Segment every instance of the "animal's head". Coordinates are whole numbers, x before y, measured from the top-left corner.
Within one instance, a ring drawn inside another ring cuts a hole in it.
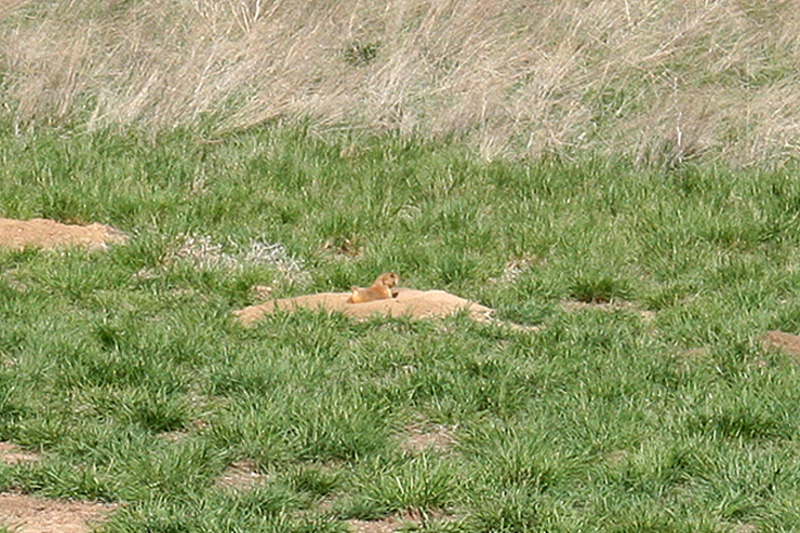
[[[400,278],[398,275],[393,272],[389,272],[380,275],[377,282],[385,286],[390,288],[395,286],[399,282]]]

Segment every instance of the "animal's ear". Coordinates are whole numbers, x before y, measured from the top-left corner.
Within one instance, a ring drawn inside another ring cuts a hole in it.
[[[399,294],[399,291],[395,290],[392,290],[391,292],[392,298],[397,298]]]

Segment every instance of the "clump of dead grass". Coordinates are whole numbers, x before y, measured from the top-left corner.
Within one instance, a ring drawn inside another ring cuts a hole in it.
[[[0,63],[5,75],[3,95],[18,127],[60,120],[76,121],[90,128],[110,124],[143,124],[156,129],[178,125],[201,126],[217,132],[245,127],[280,117],[311,117],[315,129],[346,126],[442,136],[460,134],[486,157],[571,153],[582,149],[671,162],[706,156],[740,164],[781,161],[800,151],[800,79],[796,66],[800,57],[800,11],[795,0],[768,2],[733,0],[674,2],[663,0],[570,0],[554,2],[455,0],[444,2],[393,0],[314,3],[255,0],[140,1],[132,3],[67,0],[39,3],[15,0],[0,7]]]
[[[304,268],[303,260],[290,254],[282,244],[265,242],[258,240],[253,240],[246,246],[241,246],[231,241],[224,243],[215,242],[210,236],[196,235],[182,235],[177,246],[169,252],[165,259],[167,263],[179,260],[185,260],[191,262],[196,268],[215,270],[236,271],[248,266],[261,265],[273,267],[288,281],[292,283],[309,281],[310,276]]]

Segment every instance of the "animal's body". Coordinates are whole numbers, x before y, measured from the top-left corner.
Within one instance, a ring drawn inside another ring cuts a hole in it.
[[[348,301],[350,303],[363,303],[377,300],[390,299],[397,296],[397,291],[392,290],[399,280],[399,276],[391,271],[380,275],[371,286],[366,288],[352,287],[352,293]]]

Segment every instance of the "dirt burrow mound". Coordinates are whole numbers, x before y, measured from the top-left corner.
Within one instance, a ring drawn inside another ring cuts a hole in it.
[[[0,246],[20,250],[28,246],[39,247],[47,249],[63,246],[80,246],[92,249],[105,249],[110,244],[122,244],[126,242],[127,238],[124,233],[109,226],[95,223],[86,226],[70,224],[64,224],[51,220],[38,218],[25,221],[5,218],[0,218]]]
[[[474,319],[480,321],[489,321],[493,310],[487,307],[440,290],[424,291],[400,287],[396,298],[353,304],[348,302],[351,293],[322,293],[269,301],[262,304],[254,305],[235,311],[234,314],[241,323],[248,325],[267,315],[279,310],[287,310],[291,311],[301,308],[312,310],[322,309],[339,312],[356,319],[365,319],[377,314],[391,317],[408,316],[415,318],[424,318],[441,317],[464,310]]]

